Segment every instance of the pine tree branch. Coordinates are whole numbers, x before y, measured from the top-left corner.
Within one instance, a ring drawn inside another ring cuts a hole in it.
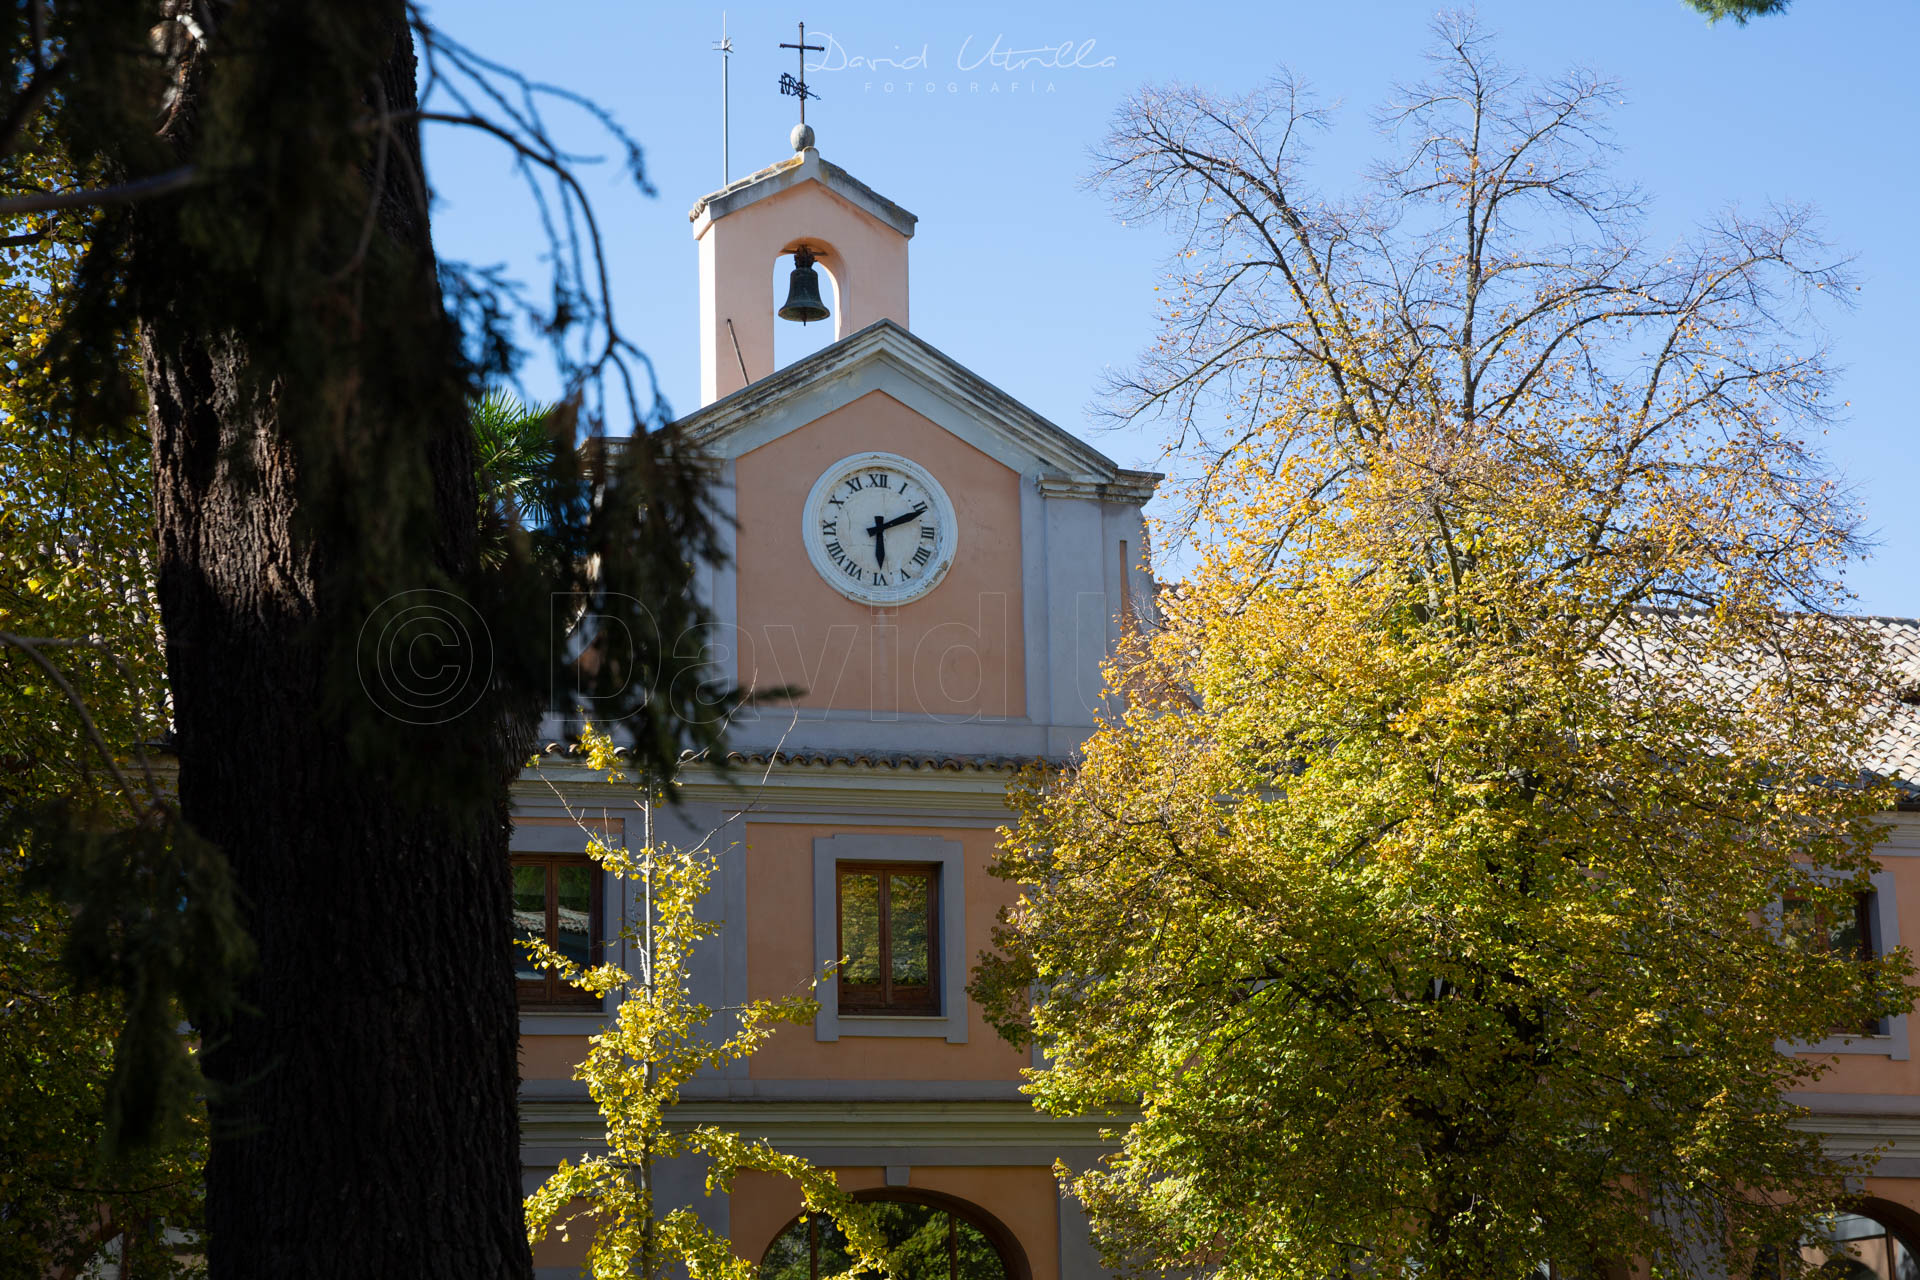
[[[196,166],[187,165],[149,177],[107,187],[41,194],[0,200],[0,216],[127,203],[167,194],[196,182],[200,176]]]

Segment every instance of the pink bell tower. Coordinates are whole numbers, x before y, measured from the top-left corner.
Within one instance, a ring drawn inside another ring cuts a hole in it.
[[[775,261],[805,246],[832,277],[839,296],[831,322],[838,340],[884,318],[908,326],[908,245],[918,218],[819,156],[811,126],[800,124],[791,132],[795,155],[752,174],[698,201],[690,212],[693,234],[699,244],[702,406],[774,372],[774,326],[780,301],[771,286]]]

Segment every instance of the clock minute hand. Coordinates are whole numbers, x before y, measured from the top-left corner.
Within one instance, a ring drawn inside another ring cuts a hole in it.
[[[917,518],[925,513],[926,509],[924,504],[916,507],[907,513],[881,524],[876,516],[876,527],[881,530],[889,529],[900,525]]]

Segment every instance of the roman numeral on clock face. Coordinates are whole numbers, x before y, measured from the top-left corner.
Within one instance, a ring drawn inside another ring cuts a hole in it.
[[[916,550],[912,557],[912,563],[923,566],[929,561],[931,554],[931,548],[923,545]]]

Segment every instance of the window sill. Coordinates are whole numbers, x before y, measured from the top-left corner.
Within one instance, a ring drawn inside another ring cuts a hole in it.
[[[951,1019],[945,1015],[908,1015],[842,1014],[837,1016],[838,1034],[842,1037],[915,1037],[944,1038],[948,1035]]]
[[[1815,1043],[1792,1046],[1792,1051],[1798,1054],[1815,1055],[1862,1055],[1892,1057],[1903,1057],[1902,1046],[1896,1036],[1889,1034],[1871,1035],[1837,1035]]]
[[[597,1006],[532,1006],[522,1005],[518,1011],[520,1035],[590,1035],[605,1029],[609,1016]]]

